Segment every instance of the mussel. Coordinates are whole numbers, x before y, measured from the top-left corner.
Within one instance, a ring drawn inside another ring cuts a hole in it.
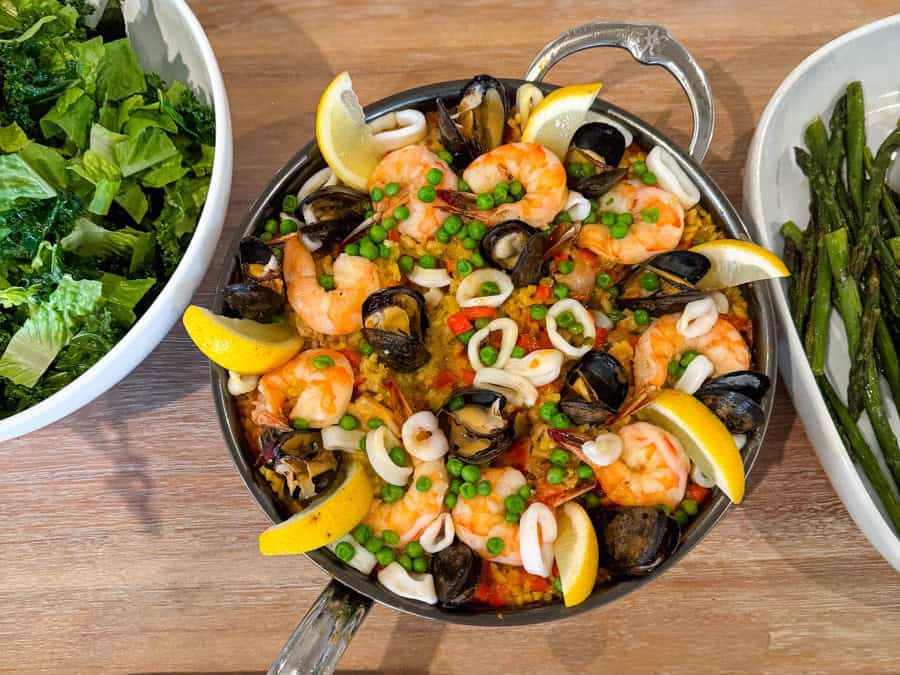
[[[297,226],[307,247],[313,251],[323,248],[331,248],[343,241],[346,236],[363,221],[369,204],[369,194],[345,186],[336,185],[323,187],[311,193],[301,200],[299,207],[304,221]]]
[[[617,168],[624,154],[625,148],[625,138],[619,130],[608,124],[601,122],[590,122],[578,128],[572,138],[566,158],[566,164],[580,164],[591,168],[583,175],[569,176],[568,187],[589,198],[599,198],[613,187],[627,175],[627,168]]]
[[[511,446],[515,434],[511,421],[505,418],[503,412],[507,402],[505,396],[499,392],[474,388],[457,389],[444,403],[438,413],[440,424],[449,441],[450,453],[467,463],[476,464],[484,464],[506,451]]]
[[[732,372],[709,380],[700,389],[708,392],[715,391],[733,391],[744,395],[756,401],[760,402],[771,386],[770,378],[763,373],[746,370]]]
[[[283,433],[268,431],[262,436],[262,455],[268,468],[281,476],[284,480],[284,492],[283,497],[299,501],[302,506],[324,492],[335,483],[341,466],[342,455],[324,449],[320,432],[316,430],[306,430]]]
[[[765,414],[760,404],[748,396],[738,392],[725,389],[709,390],[702,387],[693,395],[716,414],[730,432],[737,434],[750,432],[760,427],[765,421]]]
[[[431,559],[431,564],[436,593],[439,601],[444,607],[452,608],[461,606],[469,600],[475,592],[481,575],[482,563],[478,555],[467,545],[459,541],[455,541],[448,547],[434,554]]]
[[[476,157],[502,144],[508,113],[508,99],[504,85],[492,76],[482,74],[475,77],[463,88],[458,106],[452,113],[439,98],[436,103],[439,129],[443,146],[454,156],[454,165],[458,168],[464,168]]]
[[[226,313],[230,315],[262,322],[269,322],[282,311],[284,304],[284,283],[280,263],[268,245],[259,238],[251,236],[243,238],[239,245],[238,258],[242,281],[227,286],[222,290]]]
[[[548,240],[536,230],[521,220],[510,220],[491,227],[480,241],[481,254],[486,260],[490,260],[493,265],[509,274],[514,286],[521,287],[537,283],[543,274],[545,245]]]
[[[425,345],[425,337],[428,326],[427,312],[423,295],[416,289],[400,286],[393,286],[375,292],[364,301],[362,309],[363,326],[362,330],[366,339],[375,349],[379,357],[388,367],[401,372],[413,372],[429,361],[431,355]]]
[[[604,422],[616,413],[628,394],[628,379],[624,369],[617,359],[606,351],[595,349],[586,353],[568,373],[560,407],[576,424],[598,424]]]
[[[624,507],[595,511],[591,515],[597,532],[600,545],[601,566],[607,568],[616,576],[643,576],[653,571],[676,550],[680,539],[680,528],[677,522],[655,507]]]
[[[688,303],[703,298],[705,294],[697,289],[695,284],[706,275],[710,268],[710,260],[701,254],[685,250],[675,250],[660,254],[640,265],[619,284],[620,297],[619,304],[624,308],[633,310],[640,309],[646,310],[651,316],[658,316],[669,313],[681,311]],[[648,290],[645,285],[645,275],[651,275],[656,282],[656,288]]]

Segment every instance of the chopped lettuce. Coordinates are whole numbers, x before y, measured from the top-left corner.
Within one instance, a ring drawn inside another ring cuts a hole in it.
[[[0,210],[10,209],[18,202],[34,199],[39,200],[49,199],[56,196],[56,190],[18,154],[0,156]]]
[[[97,76],[97,96],[99,100],[106,99],[116,101],[124,99],[131,95],[143,93],[146,89],[145,75],[138,63],[128,38],[125,38],[106,43],[103,57],[99,65],[99,72]]]

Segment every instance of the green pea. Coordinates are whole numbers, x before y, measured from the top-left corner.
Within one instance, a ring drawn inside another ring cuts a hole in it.
[[[457,234],[461,229],[463,224],[461,219],[456,215],[450,215],[443,222],[442,226],[446,231],[452,235]]]
[[[467,250],[474,250],[478,246],[478,242],[470,237],[465,237],[462,241],[462,246]]]
[[[506,522],[514,523],[518,523],[520,519],[521,514],[505,511],[504,518]]]
[[[474,325],[477,330],[481,330],[489,325],[491,320],[485,317],[480,317],[474,320]]]
[[[402,553],[397,557],[396,561],[408,572],[412,571],[412,559],[406,553]]]
[[[460,477],[464,464],[462,461],[454,457],[448,459],[446,464],[448,473],[453,477]],[[453,405],[453,401],[450,402],[450,411],[454,410]]]
[[[465,401],[462,396],[457,396],[450,400],[449,407],[450,412],[454,412],[460,409],[465,406]],[[460,462],[459,470],[461,471],[462,463]]]
[[[435,233],[435,238],[440,242],[445,244],[449,243],[452,237],[451,234],[444,229],[440,227]]]
[[[613,323],[618,323],[624,319],[624,314],[622,311],[613,309],[608,316]]]
[[[336,556],[339,559],[344,562],[349,562],[355,556],[356,550],[352,544],[346,541],[340,541],[335,547],[334,552]]]
[[[513,494],[508,496],[504,500],[504,506],[507,511],[520,514],[524,512],[526,507],[526,501],[518,494]]]
[[[429,184],[433,186],[437,186],[441,182],[443,178],[443,173],[440,169],[434,168],[430,168],[426,175],[426,180]]]
[[[359,245],[355,243],[351,243],[345,247],[344,252],[348,255],[355,256],[359,256]]]
[[[386,566],[394,562],[396,553],[392,549],[388,548],[382,548],[376,555],[376,559],[378,563],[382,566]]]
[[[472,253],[470,260],[475,267],[483,267],[485,263],[483,256],[478,252],[476,251]]]
[[[379,254],[382,259],[389,259],[391,254],[391,249],[386,244],[382,243],[378,247]]]
[[[654,173],[648,170],[641,177],[642,182],[647,185],[655,185],[657,182],[657,178]]]
[[[680,364],[682,367],[686,367],[700,354],[695,350],[686,350],[682,355],[680,360]]]
[[[387,488],[388,500],[392,503],[397,501],[402,498],[404,494],[404,490],[402,487],[394,485],[387,485],[386,488]]]
[[[671,515],[671,509],[668,505],[664,504],[659,504],[657,507],[660,511],[667,515]]]
[[[428,492],[432,485],[432,480],[427,476],[422,475],[418,478],[415,484],[417,491],[422,492]]]
[[[372,536],[365,542],[364,547],[371,553],[376,554],[383,548],[383,544],[382,540],[378,537]]]
[[[579,479],[589,479],[593,477],[593,471],[590,466],[584,463],[580,463],[576,469],[576,474]]]
[[[493,197],[495,204],[504,202],[508,195],[508,187],[503,187],[499,184],[493,188],[491,195]]]
[[[692,499],[684,499],[679,507],[689,516],[695,516],[698,512],[698,505],[696,501]]]
[[[339,426],[343,429],[347,431],[351,431],[355,430],[359,426],[359,422],[357,418],[350,414],[346,414],[341,417],[339,422]]]
[[[481,474],[480,470],[477,466],[471,465],[467,465],[462,468],[461,473],[461,477],[466,481],[472,483],[476,483],[480,478]]]
[[[463,482],[460,488],[459,492],[460,496],[467,500],[474,498],[476,494],[476,488],[472,483],[468,482]]]
[[[616,221],[616,217],[615,213],[608,211],[602,213],[601,218],[601,222],[603,225],[610,226],[614,225]]]
[[[381,226],[386,230],[390,230],[397,226],[397,220],[392,217],[386,217],[381,220]]]
[[[364,524],[360,524],[355,527],[352,531],[352,536],[358,543],[363,544],[370,538],[372,534],[370,528]]]
[[[660,286],[660,280],[657,274],[648,271],[642,274],[640,280],[640,285],[645,291],[652,292],[659,290]]]
[[[524,194],[524,189],[520,181],[512,181],[509,185],[509,193],[517,199],[522,197]]]
[[[558,214],[553,221],[559,224],[572,222],[572,217],[567,211],[563,211]]]
[[[490,495],[492,488],[491,483],[487,480],[479,480],[476,486],[476,490],[479,496],[486,496]]]
[[[268,232],[264,232],[260,235],[260,239],[265,242],[270,242],[273,238],[273,233]]]
[[[680,365],[677,358],[670,361],[667,367],[667,372],[669,377],[674,378],[678,376],[680,368]]]
[[[381,188],[375,187],[370,192],[370,196],[372,201],[376,203],[380,201],[384,198],[384,192]]]
[[[310,424],[307,420],[298,417],[291,420],[291,426],[296,430],[305,430],[310,428]]]
[[[359,247],[361,256],[371,261],[373,261],[378,258],[379,254],[378,247],[370,240],[361,240]]]
[[[559,262],[558,267],[558,271],[562,274],[570,274],[574,269],[574,262],[570,259],[566,259]]]
[[[554,448],[550,455],[550,460],[552,464],[563,467],[570,461],[570,454],[562,448]]]
[[[379,428],[384,425],[384,421],[379,418],[372,418],[368,420],[367,425],[370,429],[374,430]]]
[[[643,174],[647,171],[646,163],[642,160],[638,160],[631,165],[631,170],[632,168],[633,173],[639,176]]]
[[[546,305],[542,304],[534,304],[530,306],[530,314],[533,319],[540,321],[545,319],[548,313],[548,309]]]
[[[571,177],[575,178],[579,178],[583,177],[582,167],[581,163],[575,162],[570,162],[566,168],[567,172]]]
[[[295,232],[297,229],[297,225],[295,221],[286,219],[281,221],[279,228],[279,230],[282,235],[286,235]]]
[[[545,421],[550,422],[555,415],[559,412],[557,403],[552,401],[545,401],[539,407],[539,416]]]
[[[408,218],[410,214],[409,208],[405,205],[400,205],[394,209],[393,213],[393,217],[398,221],[402,221]]]
[[[560,412],[555,414],[551,420],[551,424],[554,428],[563,430],[571,427],[571,421],[565,413]]]
[[[450,483],[449,490],[454,494],[458,494],[463,481],[458,477],[452,479]]]
[[[278,232],[279,228],[279,222],[274,219],[270,219],[266,221],[264,227],[264,231],[267,233],[274,234]]]
[[[530,498],[532,492],[530,487],[527,485],[522,485],[517,492],[522,498],[526,500]]]
[[[487,296],[498,295],[500,291],[498,284],[492,281],[487,281],[480,284],[480,296]]]
[[[364,219],[368,219],[373,217],[375,212],[371,209],[366,209],[366,211],[364,211]]]
[[[474,220],[467,225],[467,230],[469,237],[479,240],[485,235],[487,227],[482,221]]]
[[[592,212],[588,215],[588,216],[583,219],[583,223],[586,224],[593,224],[597,223],[597,217],[596,213]]]
[[[399,542],[400,538],[398,534],[391,530],[384,530],[381,536],[385,544],[389,546],[396,546]]]
[[[629,226],[633,224],[633,218],[631,214],[626,212],[622,212],[624,213],[619,213],[616,217],[616,224],[620,224]]]
[[[569,286],[564,283],[558,283],[554,285],[553,292],[554,297],[558,299],[564,299],[568,297],[570,292]]]
[[[417,195],[420,201],[427,203],[429,203],[435,200],[437,195],[435,188],[431,185],[425,185],[418,189]]]
[[[486,543],[486,547],[489,553],[494,556],[499,555],[503,551],[505,546],[504,542],[501,538],[497,537],[489,537]]]
[[[367,342],[363,342],[360,346],[360,351],[364,356],[368,356],[374,353],[374,347]]]
[[[566,473],[564,469],[557,466],[553,466],[548,470],[546,478],[548,483],[552,485],[556,485],[562,482],[565,478]]]
[[[648,325],[650,321],[650,317],[648,311],[643,309],[638,309],[633,312],[633,318],[635,322],[638,326],[643,326]]]
[[[381,225],[375,225],[370,228],[369,233],[370,238],[376,243],[379,243],[383,241],[387,238],[387,231],[385,227]]]
[[[276,259],[281,260],[283,256],[283,250],[280,248],[276,248],[272,249],[272,254]]]
[[[647,223],[657,223],[659,216],[659,211],[658,207],[651,207],[641,210],[641,220]]]
[[[398,266],[401,272],[406,273],[411,272],[415,264],[414,260],[411,256],[407,255],[401,255],[398,261]]]
[[[471,192],[471,188],[465,180],[459,178],[458,183],[458,191],[463,192]]]
[[[569,332],[574,335],[579,335],[583,334],[584,330],[584,326],[579,322],[575,321],[568,328]]]
[[[612,287],[607,290],[607,293],[610,300],[614,300],[619,297],[620,292],[618,288],[616,287]]]
[[[385,194],[392,197],[398,195],[400,188],[398,182],[390,182],[385,185],[384,190]]]
[[[556,318],[556,322],[558,326],[563,328],[567,328],[572,325],[575,320],[574,315],[569,311],[562,311]]]
[[[617,222],[610,226],[610,234],[613,239],[622,239],[627,236],[630,226]]]
[[[672,514],[672,518],[682,527],[685,527],[689,521],[689,517],[687,513],[680,509],[678,509]],[[645,177],[648,174],[644,174]]]
[[[414,559],[420,557],[424,554],[424,549],[418,541],[412,541],[407,544],[404,550],[408,555]]]
[[[402,467],[406,465],[407,456],[404,450],[400,446],[395,446],[388,453],[391,460],[395,465]]]
[[[513,349],[511,353],[512,358],[522,358],[526,355],[526,351],[522,346],[516,345]]]
[[[323,288],[327,290],[331,290],[335,288],[334,275],[324,273],[319,275],[318,280],[319,285]]]
[[[451,165],[453,161],[453,157],[451,153],[445,150],[442,150],[437,153],[439,158],[441,158],[444,162]]]
[[[473,270],[473,266],[468,260],[464,259],[459,259],[456,264],[456,272],[462,276],[466,276],[470,274]]]
[[[494,199],[492,195],[488,193],[480,193],[476,198],[476,205],[479,210],[491,210],[494,206]]]
[[[427,572],[427,562],[424,558],[418,557],[412,560],[413,571],[421,574]]]
[[[594,492],[589,492],[585,495],[584,500],[585,506],[589,509],[593,509],[599,507],[601,502],[600,499]]]
[[[299,204],[299,200],[295,195],[289,194],[283,198],[282,206],[282,210],[288,213],[293,214],[296,210]]]
[[[430,255],[424,255],[419,258],[418,263],[419,266],[424,269],[436,269],[436,260],[434,256]]]
[[[497,361],[499,356],[499,352],[495,347],[488,345],[479,349],[479,358],[484,365],[489,367],[494,365]]]

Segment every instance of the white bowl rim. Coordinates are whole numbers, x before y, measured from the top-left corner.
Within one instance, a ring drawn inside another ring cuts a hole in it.
[[[805,389],[813,393],[809,400],[819,414],[823,431],[832,441],[826,446],[814,444],[816,453],[833,487],[851,516],[870,542],[893,567],[900,572],[900,539],[879,509],[844,445],[804,356],[802,365],[793,376],[800,379]],[[900,13],[862,26],[833,39],[808,56],[790,72],[773,94],[760,119],[749,150],[746,166],[744,192],[745,208],[749,210],[751,224],[768,240],[768,224],[764,222],[762,191],[760,187],[760,168],[765,137],[778,109],[793,87],[812,67],[847,44],[891,25],[900,24]],[[790,347],[783,354],[793,357],[804,352],[799,337],[793,327],[783,284],[772,284],[776,311],[782,318],[782,328],[789,326],[786,337]]]
[[[230,195],[233,157],[232,131],[229,105],[223,77],[208,37],[198,19],[184,0],[170,0],[182,21],[187,24],[199,50],[209,79],[213,104],[216,116],[215,155],[207,199],[190,242],[175,271],[151,305],[110,351],[80,376],[45,400],[0,421],[0,442],[21,436],[53,423],[88,404],[123,379],[151,353],[168,333],[193,295],[206,272],[217,245]],[[184,296],[184,306],[175,300],[175,296]]]

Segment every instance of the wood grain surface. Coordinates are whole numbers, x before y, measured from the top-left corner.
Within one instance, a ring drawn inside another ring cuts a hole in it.
[[[222,443],[211,400],[207,365],[178,325],[138,370],[87,408],[42,431],[0,447],[0,672],[229,673],[264,671],[327,579],[305,558],[261,559],[255,537],[268,524],[241,484]],[[900,673],[900,579],[859,534],[826,479],[785,392],[780,389],[769,435],[749,482],[748,495],[680,565],[638,593],[590,614],[550,625],[489,630],[447,626],[375,607],[340,665],[347,672],[851,673]],[[275,170],[312,135],[315,104],[324,85],[340,70],[349,69],[364,103],[413,86],[480,73],[517,77],[543,43],[568,27],[596,19],[663,23],[689,48],[708,73],[717,100],[717,133],[705,166],[734,202],[740,205],[743,164],[756,122],[775,87],[808,53],[842,33],[897,10],[897,2],[868,0],[849,3],[746,0],[665,3],[577,2],[452,3],[193,0],[192,5],[209,35],[225,76],[234,120],[235,166],[230,212],[215,261],[220,259],[244,211]],[[679,89],[663,70],[637,66],[623,50],[585,52],[560,65],[548,80],[559,83],[601,79],[605,96],[686,143],[691,115]],[[215,262],[194,302],[207,305],[217,272]],[[873,58],[895,58],[897,45],[873,45]]]

